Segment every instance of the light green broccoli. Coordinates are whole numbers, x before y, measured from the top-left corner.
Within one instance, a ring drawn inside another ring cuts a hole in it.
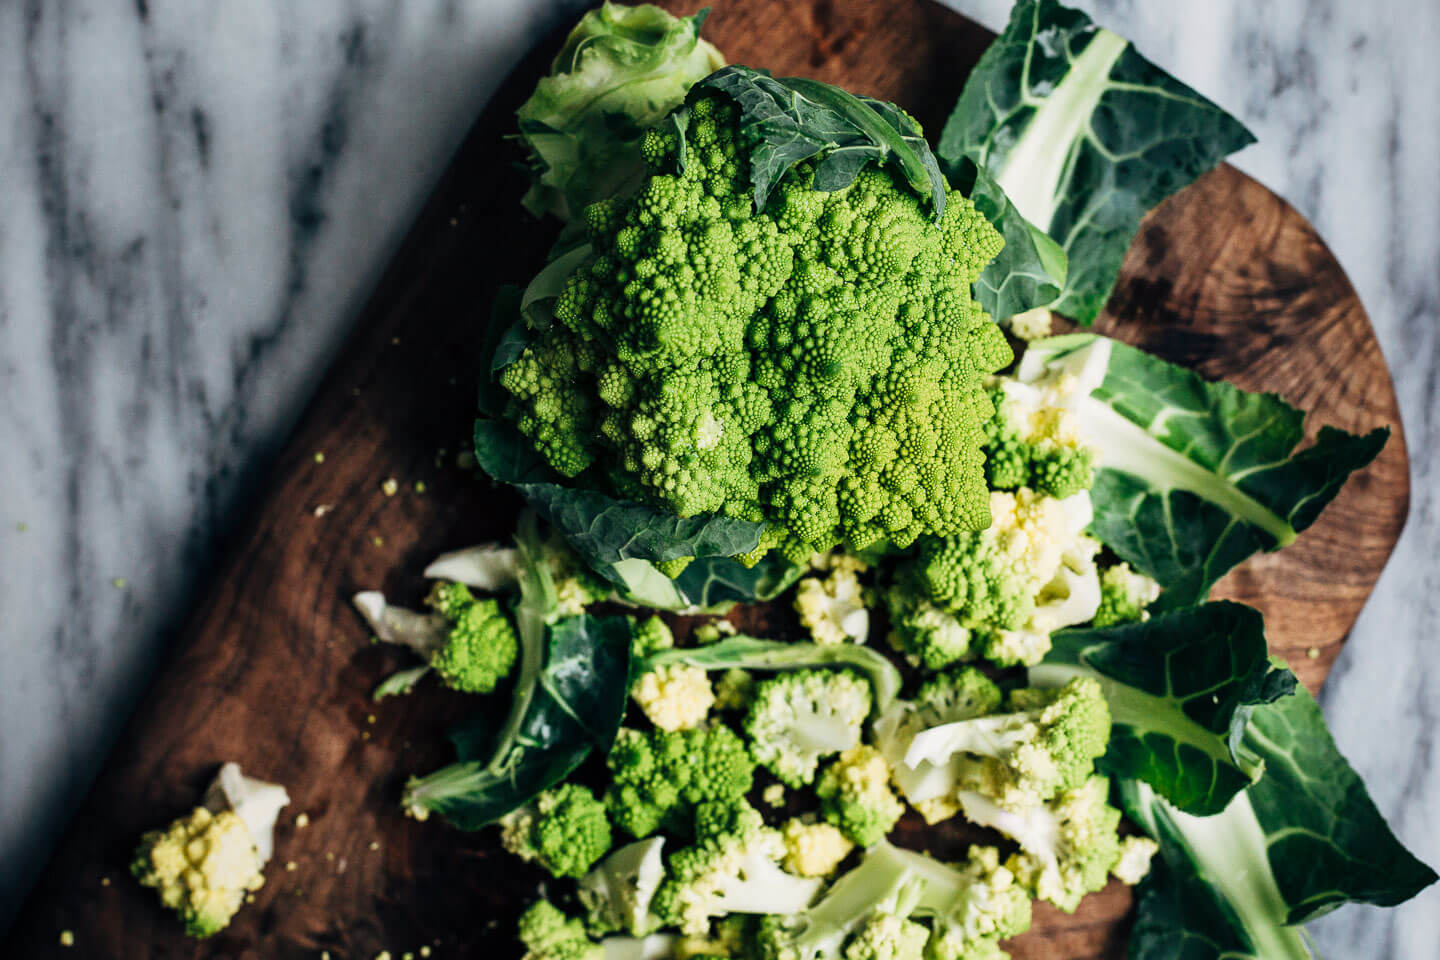
[[[861,674],[850,670],[807,669],[783,673],[758,683],[744,723],[756,760],[793,789],[812,783],[820,760],[859,744],[872,704],[871,685]]]
[[[884,839],[904,812],[904,807],[890,787],[890,769],[883,756],[874,746],[859,744],[844,751],[837,760],[824,770],[815,787],[822,815],[851,841],[863,847],[869,847]]]
[[[716,696],[705,670],[685,664],[663,664],[641,674],[632,684],[631,695],[647,718],[659,729],[669,731],[692,729],[703,724]]]
[[[565,783],[541,793],[531,802],[504,816],[500,821],[502,843],[506,850],[528,861],[534,861],[554,876],[580,878],[612,847],[612,836],[604,805],[586,787],[573,783]]]
[[[996,829],[1014,839],[1022,850],[1008,859],[1006,864],[1029,893],[1071,913],[1086,894],[1103,888],[1111,871],[1121,864],[1122,846],[1118,831],[1121,813],[1108,803],[1109,783],[1105,777],[1093,776],[1072,790],[1064,791],[1050,800],[1017,810],[1007,810],[982,793],[963,791],[956,797],[965,816],[971,822]]]
[[[520,650],[515,630],[499,602],[493,599],[477,599],[465,585],[441,580],[433,586],[425,602],[432,612],[422,613],[389,604],[382,593],[370,590],[356,595],[352,600],[380,641],[407,646],[423,656],[449,687],[468,693],[489,693],[512,672]],[[409,680],[410,687],[419,678]]]
[[[1091,620],[1100,602],[1100,586],[1094,560],[1100,544],[1084,532],[1093,516],[1088,491],[1061,500],[1022,488],[991,493],[992,526],[982,531],[922,539],[912,558],[900,564],[885,595],[892,622],[891,644],[916,663],[935,670],[978,654],[1004,666],[1037,663],[1050,648],[1050,633],[1062,627]]]
[[[538,900],[522,914],[518,922],[519,938],[527,950],[523,960],[605,960],[605,949],[601,944],[590,939],[581,920],[569,917],[547,900]]]
[[[877,913],[869,917],[844,947],[843,960],[922,960],[931,933],[924,925],[893,914]]]
[[[844,834],[831,823],[813,820],[810,816],[790,818],[781,829],[786,851],[782,864],[787,871],[805,877],[829,877],[855,846]]]
[[[1100,684],[1092,678],[1079,677],[1060,688],[1026,688],[1011,692],[1008,712],[947,723],[921,730],[913,736],[903,759],[911,769],[925,762],[942,767],[958,754],[964,755],[960,772],[961,788],[977,791],[994,799],[1001,807],[1012,810],[1025,808],[1083,783],[1093,770],[1094,762],[1108,747],[1111,720],[1108,705]]]
[[[870,166],[839,190],[816,190],[813,159],[787,172],[757,210],[750,170],[753,142],[741,129],[738,107],[723,93],[709,89],[690,97],[683,131],[663,124],[648,133],[642,147],[651,172],[633,195],[598,201],[583,212],[590,240],[532,343],[498,377],[509,398],[505,416],[560,475],[594,477],[611,493],[687,517],[710,512],[768,524],[774,544],[797,562],[843,542],[858,550],[882,539],[906,546],[922,534],[946,535],[984,528],[989,521],[981,442],[992,407],[981,380],[1013,356],[1000,330],[972,299],[971,284],[1003,245],[1001,237],[967,198],[949,191],[941,218],[890,168]]]
[[[1149,618],[1145,609],[1159,597],[1160,587],[1156,581],[1145,575],[1133,570],[1127,563],[1123,562],[1100,571],[1101,600],[1093,619],[1093,626],[1100,628],[1128,622],[1136,622]]]
[[[690,935],[704,935],[713,919],[736,913],[794,913],[804,910],[819,892],[823,880],[790,875],[779,866],[787,851],[781,833],[764,825],[762,816],[741,798],[726,802],[704,802],[696,808],[694,819],[695,844],[669,855],[666,876],[652,902],[652,909],[665,925],[673,925]]]
[[[663,828],[671,833],[690,834],[695,807],[702,802],[735,800],[744,796],[753,784],[755,762],[742,738],[721,722],[707,727],[671,732],[657,730],[646,732],[622,727],[606,759],[613,779],[603,799],[613,825],[637,838],[645,838]]]
[[[674,648],[674,636],[672,630],[662,617],[657,614],[638,622],[632,642],[632,655],[638,659],[644,659],[662,650]]]
[[[897,851],[923,883],[919,899],[914,908],[914,915],[931,919],[932,931],[927,950],[927,960],[986,960],[1008,956],[998,947],[998,942],[1026,931],[1031,925],[1031,897],[1007,866],[1002,865],[996,848],[976,845],[969,848],[967,861],[956,869],[920,854],[907,851]]]
[[[1047,405],[1044,392],[1027,385],[1006,380],[989,390],[996,412],[985,424],[986,477],[991,490],[1028,488],[1050,497],[1064,499],[1093,486],[1095,452],[1083,443],[1067,408]]]

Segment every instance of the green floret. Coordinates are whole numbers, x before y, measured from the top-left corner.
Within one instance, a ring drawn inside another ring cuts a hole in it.
[[[828,822],[836,826],[850,840],[863,847],[869,847],[884,839],[904,812],[904,807],[889,786],[890,770],[884,758],[876,748],[862,744],[846,750],[821,775],[815,788],[822,814]]]
[[[1067,912],[1073,912],[1086,894],[1104,888],[1110,872],[1120,864],[1123,848],[1118,832],[1121,813],[1108,803],[1109,783],[1105,777],[1093,776],[1072,790],[1061,793],[1049,801],[1016,811],[1005,810],[981,794],[964,792],[958,798],[967,820],[1009,834],[1022,848],[1006,862],[1020,884],[1036,896]]]
[[[843,954],[844,960],[922,960],[930,932],[924,925],[890,914],[880,913],[869,918],[845,947]]]
[[[841,190],[814,190],[815,162],[800,163],[779,181],[760,210],[753,202],[748,139],[728,96],[712,90],[690,98],[682,136],[665,124],[646,135],[642,149],[651,171],[633,195],[595,203],[584,211],[590,240],[537,336],[498,377],[510,397],[505,415],[557,472],[572,477],[585,471],[609,492],[687,517],[712,512],[770,524],[784,553],[799,560],[843,542],[857,549],[885,539],[905,546],[921,535],[981,529],[989,522],[982,460],[983,423],[993,411],[981,381],[1012,358],[1004,337],[971,297],[971,285],[1004,242],[968,199],[951,191],[939,222],[903,179],[885,167],[866,168]]]
[[[1007,957],[997,942],[1024,933],[1031,925],[1030,895],[1006,865],[1001,865],[996,847],[972,846],[968,852],[968,860],[956,869],[911,851],[898,851],[924,883],[913,914],[931,919],[932,930],[927,952],[927,960],[988,960]]]
[[[477,600],[466,586],[457,583],[437,582],[427,598],[427,603],[451,623],[442,646],[430,655],[430,664],[449,686],[463,693],[490,693],[513,669],[518,653],[518,643],[514,629],[498,602],[493,599]]]
[[[1159,597],[1160,589],[1159,584],[1148,576],[1135,571],[1126,563],[1122,563],[1105,569],[1100,574],[1101,597],[1100,604],[1093,619],[1093,626],[1100,628],[1128,622],[1142,621],[1148,617],[1146,608]]]
[[[857,960],[861,958],[893,956],[899,960],[911,960],[914,955],[903,950],[913,947],[917,938],[908,920],[919,899],[924,883],[915,869],[915,862],[926,858],[905,853],[883,841],[868,851],[860,864],[840,877],[817,904],[804,911],[774,912],[761,920],[753,949],[758,960]],[[895,948],[892,954],[862,951]],[[847,952],[850,945],[855,944],[855,954]]]
[[[523,960],[604,960],[605,953],[604,947],[587,936],[583,922],[575,918],[570,918],[548,901],[539,900],[522,914],[518,922],[519,938],[527,950]]]
[[[724,802],[709,802],[698,805],[694,820],[695,843],[669,856],[666,878],[656,894],[651,907],[665,925],[672,925],[691,935],[705,934],[712,919],[734,913],[793,913],[805,909],[823,885],[821,879],[796,877],[784,871],[779,864],[787,852],[780,832],[765,826],[761,815],[741,799]]]
[[[885,596],[892,618],[891,644],[917,663],[935,670],[979,652],[1003,666],[1037,663],[1050,648],[1050,634],[1057,629],[1091,620],[1101,599],[1094,559],[1100,544],[1084,533],[1093,515],[1088,493],[1083,491],[1063,501],[1022,487],[1014,492],[996,490],[989,498],[993,524],[985,530],[944,537],[924,537],[915,553],[900,565]]]
[[[929,711],[935,716],[958,720],[988,715],[998,711],[1003,700],[1003,693],[995,682],[975,667],[960,667],[929,677],[916,691],[913,701],[919,708]]]
[[[605,795],[605,805],[615,826],[640,839],[661,830],[684,834],[691,832],[694,809],[701,802],[734,800],[743,797],[752,786],[755,762],[742,738],[724,724],[717,723],[708,727],[671,732],[621,729],[606,760],[613,779]]]
[[[556,877],[580,878],[611,848],[612,837],[604,806],[586,787],[572,783],[566,783],[538,795],[535,800],[501,819],[502,843],[508,851],[526,860],[535,862]]]
[[[207,938],[225,928],[244,903],[247,896],[263,886],[262,862],[253,839],[242,819],[231,810],[214,813],[202,806],[185,817],[179,818],[165,829],[145,833],[132,861],[131,872],[142,885],[156,888],[163,904],[181,916],[188,936]]]
[[[784,673],[758,683],[744,725],[757,761],[794,789],[811,783],[820,759],[858,745],[872,704],[871,686],[863,676],[850,670],[807,669]]]
[[[674,648],[674,635],[667,623],[658,615],[654,615],[637,624],[632,644],[633,656],[637,659],[644,659],[662,650]]]
[[[941,724],[915,734],[903,758],[912,769],[923,763],[944,765],[959,753],[971,759],[961,773],[966,786],[991,797],[1005,809],[1020,809],[1082,784],[1109,743],[1110,712],[1099,682],[1084,676],[1054,689],[1028,688],[1014,691],[1010,697],[1011,712]]]
[[[1000,387],[994,387],[989,391],[996,412],[984,425],[987,482],[992,489],[1011,490],[1026,487],[1052,497],[1063,499],[1091,487],[1094,479],[1095,452],[1079,442],[1077,432],[1071,429],[1066,411],[1038,406],[1013,397]]]

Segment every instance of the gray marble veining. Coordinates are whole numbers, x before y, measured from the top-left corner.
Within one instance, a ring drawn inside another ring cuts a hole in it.
[[[264,470],[469,121],[531,42],[587,4],[517,0],[352,0],[348,3],[16,2],[0,3],[0,611],[0,928],[4,927],[157,663]],[[1440,617],[1440,500],[1434,492],[1440,473],[1440,126],[1434,120],[1440,99],[1440,7],[1428,0],[1359,4],[1337,0],[1095,0],[1079,3],[1155,59],[1242,117],[1261,139],[1236,162],[1297,205],[1329,241],[1366,303],[1397,381],[1413,465],[1414,501],[1406,534],[1322,696],[1337,737],[1399,833],[1426,861],[1440,863],[1439,667],[1425,654]],[[1394,912],[1350,906],[1314,927],[1326,954],[1407,960],[1435,955],[1440,932],[1440,894],[1433,890]],[[994,29],[1005,22],[1009,0],[946,0]]]

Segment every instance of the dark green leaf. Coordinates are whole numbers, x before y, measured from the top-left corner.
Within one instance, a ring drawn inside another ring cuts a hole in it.
[[[689,564],[674,583],[690,606],[707,610],[722,608],[732,604],[764,602],[773,599],[791,587],[807,570],[807,566],[789,563],[778,551],[770,551],[752,568],[728,557],[699,558]]]
[[[1294,689],[1294,675],[1269,663],[1262,616],[1249,607],[1229,602],[1216,602],[1163,614],[1146,621],[1099,628],[1058,631],[1043,664],[1030,670],[1030,683],[1056,687],[1077,674],[1096,677],[1104,687],[1114,724],[1110,746],[1099,766],[1110,775],[1144,781],[1179,808],[1201,816],[1220,811],[1234,794],[1249,784],[1253,769],[1236,761],[1228,741],[1237,710],[1284,695]]]
[[[943,215],[947,185],[937,162],[916,124],[895,105],[854,95],[831,85],[805,78],[774,78],[766,71],[736,65],[720,69],[691,87],[690,100],[703,90],[715,90],[731,98],[740,107],[742,128],[757,141],[749,157],[756,207],[763,208],[772,189],[789,170],[800,162],[819,156],[813,181],[816,190],[831,191],[843,188],[870,162],[894,164],[918,195],[929,198],[936,221]]]
[[[986,170],[963,158],[952,170],[950,181],[1003,236],[1005,244],[999,255],[986,268],[974,285],[975,297],[992,317],[1005,318],[1053,303],[1060,296],[1067,270],[1065,252],[1054,240],[1024,218]]]
[[[1103,376],[1089,398],[1078,403],[1078,419],[1087,443],[1097,447],[1100,465],[1091,494],[1095,512],[1092,533],[1133,566],[1157,580],[1165,588],[1158,609],[1200,602],[1223,574],[1256,552],[1283,547],[1314,521],[1352,473],[1378,456],[1390,432],[1382,427],[1362,436],[1322,427],[1313,445],[1295,452],[1304,437],[1304,414],[1273,394],[1250,394],[1228,383],[1206,381],[1196,373],[1126,345],[1085,333],[1042,340],[1030,345],[1020,366],[1020,380],[1035,382],[1059,370],[1101,361]]]
[[[988,169],[1024,215],[1054,238],[1069,256],[1064,292],[1054,309],[1086,324],[1100,313],[1113,288],[1122,259],[1146,211],[1255,139],[1236,119],[1140,55],[1126,40],[1096,26],[1087,15],[1050,0],[1022,0],[1013,9],[1009,25],[976,65],[943,132],[938,151],[947,173],[968,157]]]

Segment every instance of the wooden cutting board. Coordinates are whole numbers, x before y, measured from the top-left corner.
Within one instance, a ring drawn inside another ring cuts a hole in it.
[[[513,920],[542,875],[495,852],[493,831],[467,834],[401,817],[397,802],[404,778],[448,761],[443,731],[471,708],[464,698],[427,685],[419,696],[373,704],[368,693],[403,660],[366,642],[368,634],[347,600],[358,589],[380,587],[400,602],[419,602],[423,564],[442,550],[509,535],[518,503],[455,464],[469,434],[486,305],[497,286],[532,274],[554,229],[523,214],[512,117],[562,39],[555,36],[524,62],[468,136],[275,467],[270,488],[177,643],[175,658],[136,713],[9,935],[3,957],[171,958],[370,958],[433,946],[437,957],[514,955]],[[1217,592],[1262,608],[1273,644],[1313,690],[1321,683],[1400,534],[1408,503],[1407,459],[1393,387],[1364,310],[1331,253],[1298,212],[1250,178],[1224,165],[1150,214],[1129,254],[1115,295],[1096,329],[1247,388],[1276,391],[1311,413],[1310,430],[1326,423],[1356,432],[1387,423],[1395,431],[1382,457],[1352,480],[1319,522],[1285,552],[1255,559],[1226,578]],[[832,82],[904,105],[936,136],[990,33],[928,0],[718,1],[704,31],[732,60]],[[287,784],[290,794],[267,883],[222,936],[196,944],[125,871],[138,835],[190,809],[221,761],[234,759],[250,773]],[[1130,893],[1114,884],[1069,916],[1038,904],[1033,930],[1010,947],[1017,960],[1123,957]],[[965,840],[955,827],[931,831],[907,820],[901,842],[954,858]],[[57,946],[61,930],[74,931],[73,949]],[[700,4],[676,1],[663,5],[688,14]],[[400,484],[394,496],[381,491],[388,477]]]

